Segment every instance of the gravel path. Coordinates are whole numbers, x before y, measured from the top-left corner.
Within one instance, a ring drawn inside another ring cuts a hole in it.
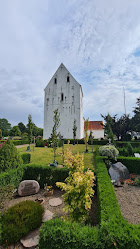
[[[29,144],[23,144],[25,145],[20,145],[14,146],[17,148],[21,148],[29,146]],[[30,144],[30,146],[34,145],[35,144]]]
[[[120,206],[121,211],[124,218],[126,218],[129,223],[135,224],[139,224],[140,222],[140,187],[133,186],[129,185],[125,184],[127,185],[123,185],[123,187],[114,187],[117,199]]]

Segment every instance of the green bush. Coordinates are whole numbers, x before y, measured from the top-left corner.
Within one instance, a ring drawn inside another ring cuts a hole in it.
[[[118,156],[119,152],[115,147],[116,146],[110,145],[106,145],[101,147],[100,146],[99,151],[100,155],[108,157],[108,159],[111,159],[116,160]]]
[[[15,188],[17,188],[19,184],[22,180],[24,172],[24,167],[20,166],[22,167],[18,167],[17,169],[6,171],[8,172],[4,172],[0,174],[0,187],[1,187],[5,186],[9,184],[14,185]]]
[[[4,145],[0,150],[0,173],[6,171],[10,169],[14,169],[18,167],[23,163],[21,157],[18,152],[16,148],[13,143],[9,140],[7,140],[7,141]]]
[[[22,156],[21,157],[23,161],[23,164],[29,164],[31,159],[31,154],[29,153],[24,153],[20,155]]]
[[[120,148],[127,147],[128,142],[118,141],[116,141],[117,148],[118,147]],[[140,147],[140,141],[138,140],[136,141],[131,141],[130,143],[134,149],[135,146],[136,147]]]
[[[128,143],[126,148],[127,148],[128,157],[129,156],[133,156],[134,155],[133,150],[131,143]]]
[[[42,215],[44,210],[42,206],[38,203],[31,201],[27,200],[29,201],[23,201],[8,209],[4,215],[2,217],[2,243],[8,245],[15,243],[18,241],[30,231],[37,228],[41,225],[42,219]]]
[[[28,180],[33,179],[38,181],[40,185],[41,188],[43,188],[46,183],[55,187],[56,187],[56,185],[55,183],[59,181],[64,182],[64,181],[68,175],[68,169],[66,168],[59,168],[47,166],[35,165],[25,165],[24,171],[23,180]]]
[[[36,141],[36,147],[45,147],[45,141],[41,138],[37,138]]]
[[[28,144],[28,140],[12,140],[12,142],[15,146],[20,145]]]

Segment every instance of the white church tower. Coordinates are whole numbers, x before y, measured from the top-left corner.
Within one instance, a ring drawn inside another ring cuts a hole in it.
[[[54,126],[53,118],[54,114],[54,110],[58,109],[58,111],[60,114],[60,125],[58,129],[58,131],[63,137],[64,138],[73,138],[73,124],[75,119],[76,121],[77,130],[76,133],[76,138],[80,139],[84,137],[84,130],[83,107],[83,94],[81,85],[78,83],[66,68],[63,64],[61,64],[52,78],[44,90],[45,91],[44,102],[44,131],[43,136],[46,140],[47,139],[51,136],[52,130],[53,124]]]

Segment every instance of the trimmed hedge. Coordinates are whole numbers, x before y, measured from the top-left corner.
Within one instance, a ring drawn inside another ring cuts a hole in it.
[[[119,161],[127,167],[130,173],[139,174],[140,174],[140,158],[130,157],[118,157],[117,161]]]
[[[18,145],[20,145],[29,144],[28,140],[11,140],[15,146]]]
[[[29,153],[24,153],[20,155],[22,156],[21,157],[23,161],[23,164],[29,164],[31,159],[31,154]]]
[[[43,188],[46,183],[51,186],[56,187],[55,183],[59,181],[63,183],[67,176],[68,178],[68,169],[66,168],[59,168],[47,166],[35,165],[25,165],[25,168],[23,176],[23,180],[28,180],[33,179],[38,181],[40,185],[41,188]]]
[[[117,148],[118,147],[120,148],[127,147],[128,141],[127,142],[125,141],[116,141]],[[137,141],[129,141],[129,142],[133,148],[136,147],[140,147],[140,141],[135,142]]]

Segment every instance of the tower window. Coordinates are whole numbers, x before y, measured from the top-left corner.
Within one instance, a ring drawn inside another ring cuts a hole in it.
[[[57,78],[54,78],[54,84],[57,84]]]
[[[71,77],[67,76],[67,82],[70,82],[70,78]]]
[[[64,98],[64,94],[62,93],[61,93],[61,100],[62,102]]]

